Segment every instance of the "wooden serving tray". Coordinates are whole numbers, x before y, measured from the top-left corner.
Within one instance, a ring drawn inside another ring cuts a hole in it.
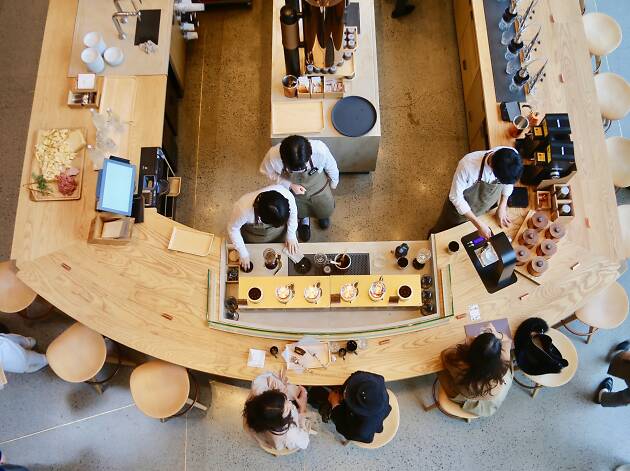
[[[81,198],[82,183],[83,179],[85,158],[86,146],[77,152],[75,157],[71,162],[71,166],[79,169],[79,173],[75,177],[77,183],[77,187],[72,195],[65,196],[59,192],[56,181],[48,181],[51,193],[46,195],[29,187],[31,198],[34,201],[54,201],[77,200]],[[41,174],[41,167],[35,156],[35,147],[33,147],[31,161],[31,171],[29,177],[29,182],[33,182],[32,173],[37,175]],[[35,145],[40,144],[43,138],[44,133],[53,129],[39,129],[36,134]],[[86,128],[63,128],[72,131],[76,129],[80,130],[87,143]]]
[[[285,102],[276,102],[272,103],[272,134],[318,133],[324,129],[324,125],[323,103],[321,99],[317,100],[296,100]]]
[[[368,291],[372,282],[379,280],[380,275],[343,275],[343,276],[330,276],[330,285],[331,293],[339,295],[341,286],[347,283],[351,283],[358,282],[358,297],[351,302],[348,302],[341,299],[333,304],[335,307],[346,308],[355,308],[396,306],[401,307],[417,307],[422,305],[421,290],[421,275],[383,275],[383,280],[386,286],[386,293],[382,301],[373,301],[369,296]],[[398,288],[403,285],[407,285],[411,287],[413,291],[411,296],[408,300],[395,303],[389,303],[390,296],[397,296]]]
[[[257,303],[253,303],[249,302],[241,307],[247,309],[318,309],[330,307],[330,277],[324,276],[256,276],[252,277],[240,277],[238,289],[238,298],[248,300],[248,292],[250,288],[255,287],[260,288],[264,294],[261,302]],[[278,301],[275,295],[276,288],[290,283],[294,283],[295,295],[289,302],[285,304]],[[322,295],[318,303],[314,304],[305,300],[304,295],[304,290],[308,285],[313,285],[319,281],[322,291]]]

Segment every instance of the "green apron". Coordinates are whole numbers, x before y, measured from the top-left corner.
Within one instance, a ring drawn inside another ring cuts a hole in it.
[[[303,172],[290,172],[285,168],[282,173],[283,177],[289,180],[291,183],[301,185],[306,189],[306,193],[302,195],[295,194],[296,203],[298,211],[298,218],[313,217],[317,219],[325,219],[331,216],[335,207],[335,203],[328,177],[324,171],[318,172],[317,168],[313,166],[311,159],[309,159],[310,169]]]
[[[262,222],[255,211],[255,223],[246,223],[241,228],[241,235],[246,243],[259,243],[282,242],[284,239],[284,235],[286,231],[286,224],[282,226],[278,227]]]
[[[470,187],[463,192],[464,197],[470,207],[472,212],[477,216],[487,213],[499,200],[503,189],[503,185],[499,183],[489,183],[482,181],[483,173],[487,157],[491,153],[489,152],[484,155],[479,173],[478,180]],[[431,229],[431,233],[438,233],[456,226],[468,220],[465,216],[459,214],[448,196],[447,197],[436,225]]]

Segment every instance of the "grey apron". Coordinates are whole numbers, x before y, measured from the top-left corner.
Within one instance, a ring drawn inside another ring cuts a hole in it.
[[[487,157],[491,153],[489,152],[484,155],[477,181],[463,192],[464,197],[470,207],[472,212],[477,216],[484,214],[490,210],[499,200],[503,187],[502,183],[489,183],[482,181],[483,173]],[[468,220],[465,216],[459,214],[448,196],[447,197],[436,225],[431,229],[431,233],[438,233],[456,226]]]
[[[280,242],[284,240],[284,235],[286,231],[286,224],[282,226],[278,227],[268,224],[262,222],[255,211],[255,223],[246,223],[241,228],[241,234],[246,243],[261,243]]]
[[[298,218],[313,217],[317,219],[325,219],[331,216],[335,207],[335,203],[328,177],[324,171],[319,172],[317,168],[313,166],[311,158],[309,161],[310,168],[303,172],[289,172],[285,167],[283,170],[283,177],[289,180],[291,183],[301,185],[306,189],[306,193],[302,195],[295,195],[296,203],[298,211]]]

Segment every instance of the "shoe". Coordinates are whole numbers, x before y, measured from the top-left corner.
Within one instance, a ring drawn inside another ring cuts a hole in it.
[[[299,224],[298,226],[297,233],[298,237],[301,242],[307,242],[309,241],[311,236],[310,225],[304,224]]]
[[[35,338],[31,337],[26,337],[27,341],[27,349],[31,350],[35,347],[37,342]]]
[[[395,9],[394,10],[391,15],[392,18],[399,18],[408,15],[414,11],[415,7],[414,5],[406,5],[403,9],[399,10]]]
[[[319,227],[324,230],[329,228],[330,226],[330,218],[326,218],[322,219],[319,219],[318,222]]]
[[[320,406],[318,412],[319,412],[321,416],[322,422],[327,423],[330,421],[332,410],[330,403],[326,402]]]
[[[630,340],[625,340],[617,345],[615,348],[616,351],[625,351],[623,352],[630,350]]]
[[[594,401],[595,403],[600,404],[600,395],[601,391],[606,390],[607,392],[611,392],[613,387],[613,380],[611,377],[607,377],[600,383],[594,397]]]

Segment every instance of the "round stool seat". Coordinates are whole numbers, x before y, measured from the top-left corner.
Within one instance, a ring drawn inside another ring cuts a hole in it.
[[[133,399],[137,407],[145,414],[153,418],[162,419],[170,417],[180,411],[187,401],[190,390],[190,382],[187,370],[183,367],[159,360],[152,360],[134,368],[130,378],[130,388]]]
[[[630,110],[630,86],[624,78],[617,74],[608,72],[597,74],[594,78],[601,113],[604,118],[611,120],[619,120],[624,118]]]
[[[292,454],[300,450],[298,449],[300,448],[290,449],[286,449],[280,450],[273,448],[268,447],[261,444],[261,448],[265,451],[275,456],[284,456]]]
[[[526,376],[539,385],[547,387],[559,387],[569,382],[576,373],[578,365],[578,356],[575,347],[569,338],[556,329],[551,328],[545,333],[552,338],[553,343],[563,356],[569,363],[560,373],[556,374],[532,375],[523,372]]]
[[[46,352],[46,356],[53,371],[62,379],[69,382],[82,382],[90,380],[101,370],[106,360],[107,352],[105,341],[102,335],[79,323],[75,323],[52,341]]]
[[[619,220],[622,234],[622,252],[625,253],[625,258],[630,258],[630,205],[623,205],[618,207]]]
[[[617,282],[616,282],[589,299],[587,303],[580,309],[576,313],[577,319],[590,326],[600,329],[613,329],[622,324],[628,315],[629,303],[628,297],[623,287]]]
[[[480,416],[464,411],[461,406],[461,405],[451,400],[448,396],[443,388],[439,387],[439,382],[438,385],[438,394],[437,401],[441,410],[450,415],[464,419],[469,420],[478,418]]]
[[[583,17],[584,27],[587,41],[590,53],[597,56],[604,56],[613,52],[622,43],[622,29],[616,20],[610,16],[599,12],[585,14]]]
[[[32,290],[17,277],[17,269],[14,261],[10,260],[0,263],[0,312],[7,313],[14,313],[22,311],[32,304],[38,294]]]
[[[614,185],[621,188],[630,186],[630,140],[622,137],[611,137],[606,140],[608,157]]]
[[[397,399],[393,392],[388,389],[389,403],[392,409],[383,422],[383,431],[374,435],[374,439],[371,443],[367,443],[352,441],[353,444],[359,447],[367,449],[375,449],[386,445],[393,439],[396,434],[399,427],[400,419],[400,412]]]

